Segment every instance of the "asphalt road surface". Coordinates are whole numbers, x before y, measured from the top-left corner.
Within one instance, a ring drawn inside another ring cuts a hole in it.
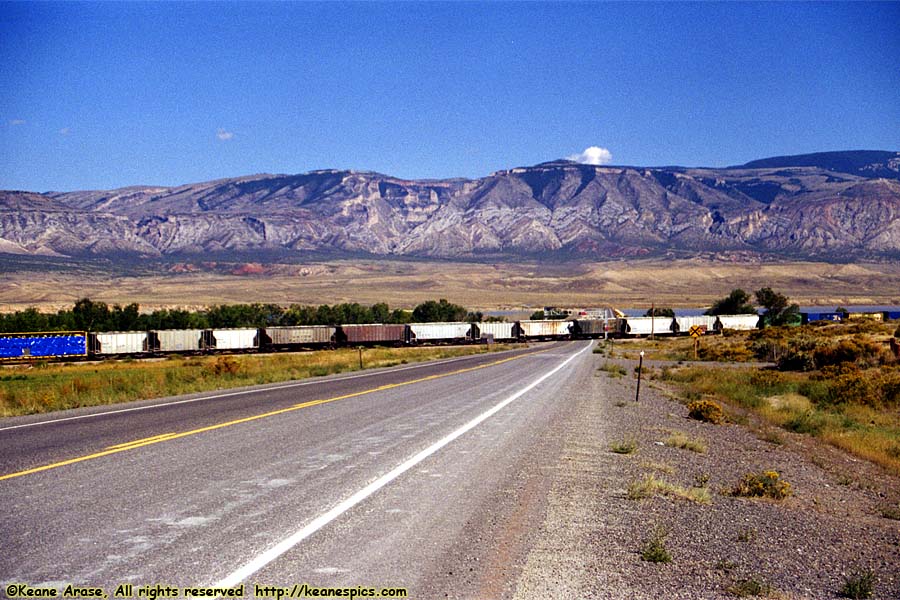
[[[552,427],[565,409],[568,395],[590,376],[589,341],[540,345],[527,351],[486,355],[327,378],[35,418],[0,420],[0,581],[40,587],[103,586],[110,597],[118,584],[148,585],[233,587],[245,583],[247,597],[254,597],[254,586],[405,587],[412,598],[508,596],[546,495],[541,458],[561,443]]]

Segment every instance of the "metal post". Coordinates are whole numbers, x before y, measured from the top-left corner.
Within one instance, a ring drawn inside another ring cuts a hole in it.
[[[363,369],[362,350],[362,346],[358,347],[359,357],[359,367],[361,371]]]
[[[636,391],[635,402],[639,402],[639,396],[641,379],[642,369],[642,363],[644,355],[643,349],[640,353],[638,373],[637,386]]]

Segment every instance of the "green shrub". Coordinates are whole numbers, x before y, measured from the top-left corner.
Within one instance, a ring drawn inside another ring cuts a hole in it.
[[[765,471],[760,473],[751,473],[745,474],[741,480],[735,487],[732,492],[733,496],[752,497],[765,497],[780,500],[792,495],[791,485],[787,482],[780,479],[780,474],[776,471]]]
[[[819,412],[810,410],[799,414],[793,417],[784,423],[784,428],[792,432],[814,435],[820,434],[824,429],[827,424],[827,418]]]
[[[665,540],[668,534],[664,527],[657,526],[641,548],[641,556],[643,560],[655,563],[668,563],[673,560],[665,545]]]
[[[689,417],[698,420],[715,424],[721,424],[724,420],[724,413],[720,405],[713,401],[707,400],[696,400],[688,403],[688,411]]]
[[[637,451],[638,445],[637,441],[631,438],[618,442],[611,443],[611,451],[618,454],[631,454]]]
[[[772,587],[756,577],[739,580],[726,589],[731,594],[738,597],[759,596],[768,596],[772,591]]]
[[[627,374],[627,370],[623,366],[610,362],[606,362],[597,369],[608,373],[610,377],[622,377]]]
[[[858,600],[872,598],[874,594],[874,589],[876,580],[875,573],[871,570],[867,569],[865,570],[852,572],[846,579],[844,584],[840,591],[842,597]]]
[[[833,400],[830,383],[828,381],[816,379],[811,379],[806,381],[800,382],[797,389],[798,393],[809,399],[813,404],[820,405],[829,405],[833,404]]]

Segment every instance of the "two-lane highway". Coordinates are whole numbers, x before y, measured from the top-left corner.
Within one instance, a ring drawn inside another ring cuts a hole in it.
[[[587,342],[546,345],[535,351],[494,354],[237,392],[227,392],[38,421],[6,420],[0,424],[0,504],[4,513],[0,553],[0,582],[6,583],[104,585],[161,583],[175,586],[250,583],[409,587],[411,594],[452,589],[459,550],[471,542],[471,555],[484,559],[475,585],[497,588],[508,565],[487,566],[495,540],[478,540],[472,524],[501,519],[512,533],[524,507],[540,500],[514,479],[546,435],[546,425],[565,409],[566,392],[590,374]]]

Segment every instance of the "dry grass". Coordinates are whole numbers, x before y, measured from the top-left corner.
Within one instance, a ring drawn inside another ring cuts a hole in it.
[[[767,376],[761,376],[759,369],[687,367],[667,372],[665,378],[677,384],[686,399],[709,398],[747,410],[761,418],[767,424],[791,431],[815,436],[834,446],[882,466],[894,473],[900,474],[900,407],[876,407],[856,404],[818,405],[799,392],[817,383],[806,373],[782,373],[764,372]]]
[[[130,360],[95,363],[64,363],[46,364],[32,368],[24,366],[4,369],[0,375],[0,417],[39,413],[87,406],[102,405],[151,398],[314,377],[359,369],[359,355],[356,349],[341,350],[262,355],[208,356],[184,357],[173,355],[167,359],[136,361]],[[378,348],[363,350],[363,360],[365,369],[486,352],[486,346],[455,347]],[[496,351],[504,346],[495,346]]]
[[[700,504],[709,504],[711,500],[711,494],[708,487],[696,487],[686,488],[658,478],[652,474],[647,474],[643,479],[629,483],[627,490],[627,498],[634,500],[650,498],[656,495],[663,495],[685,499]]]
[[[705,440],[701,438],[692,438],[685,433],[680,431],[675,431],[664,442],[666,446],[689,450],[698,453],[706,453],[708,446]]]

